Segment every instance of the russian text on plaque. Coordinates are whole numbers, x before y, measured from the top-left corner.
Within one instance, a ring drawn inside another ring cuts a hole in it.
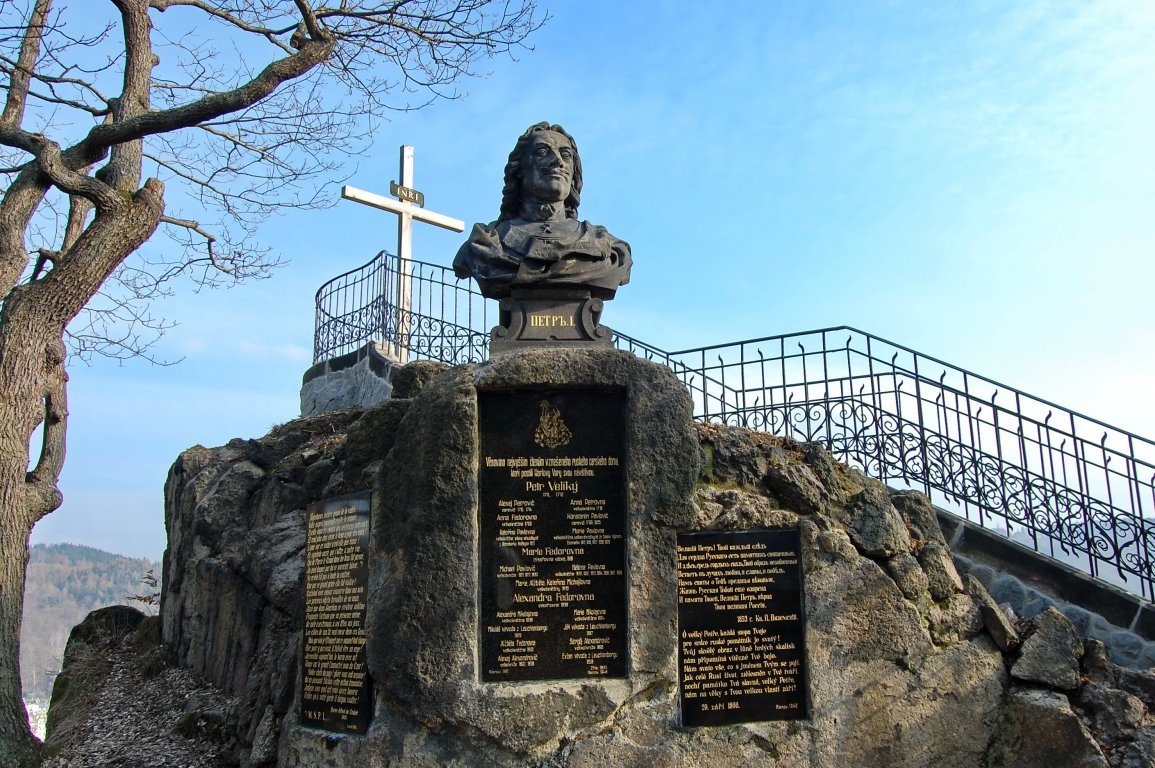
[[[798,529],[684,533],[677,536],[679,640],[679,677],[683,726],[715,726],[758,721],[804,719],[808,714],[805,619]]]
[[[479,463],[479,524],[481,681],[490,682],[625,676],[627,672],[626,513],[623,444],[626,397],[622,389],[562,388],[478,392]]]

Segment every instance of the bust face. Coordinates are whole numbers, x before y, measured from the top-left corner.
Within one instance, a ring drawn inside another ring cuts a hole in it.
[[[526,150],[526,156],[522,163],[522,191],[524,195],[534,198],[542,202],[553,203],[564,201],[570,193],[574,167],[574,148],[569,139],[562,135],[553,131],[542,131],[534,134]]]

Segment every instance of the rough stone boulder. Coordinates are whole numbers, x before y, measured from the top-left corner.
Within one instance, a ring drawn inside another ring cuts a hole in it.
[[[220,757],[231,752],[229,743],[233,738],[234,702],[183,668],[173,665],[159,635],[159,616],[146,616],[130,606],[113,606],[95,611],[71,631],[62,670],[55,680],[47,734],[44,768],[104,768],[108,766],[179,766],[183,768],[224,768],[232,763]]]
[[[1020,622],[1000,609],[976,578],[960,579],[930,503],[919,493],[892,491],[814,446],[734,427],[692,423],[689,396],[668,370],[620,351],[524,353],[441,372],[426,365],[397,372],[396,398],[369,409],[336,412],[283,424],[261,440],[236,440],[216,449],[193,448],[180,456],[166,484],[166,518],[170,539],[162,601],[163,639],[179,663],[209,680],[232,698],[228,758],[240,766],[597,766],[879,766],[916,768],[1155,764],[1155,673],[1115,666],[1100,646],[1082,641],[1059,612]],[[628,389],[628,595],[630,676],[626,679],[481,684],[477,672],[477,390],[562,385]],[[685,531],[796,527],[801,537],[807,623],[809,720],[688,729],[679,725],[674,534]],[[367,659],[376,699],[373,724],[365,737],[345,736],[302,728],[298,721],[305,506],[316,499],[371,488],[374,492]]]

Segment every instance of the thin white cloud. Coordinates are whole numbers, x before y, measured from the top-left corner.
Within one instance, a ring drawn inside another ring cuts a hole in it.
[[[304,346],[287,342],[273,343],[245,340],[241,340],[237,345],[238,349],[248,355],[260,358],[276,358],[298,363],[309,363],[312,359],[312,351]]]

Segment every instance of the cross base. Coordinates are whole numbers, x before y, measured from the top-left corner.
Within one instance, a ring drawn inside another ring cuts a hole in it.
[[[599,324],[604,305],[602,299],[592,298],[588,289],[522,289],[512,289],[511,296],[500,299],[499,310],[499,324],[491,330],[490,357],[529,348],[604,348],[612,346],[613,330]]]

